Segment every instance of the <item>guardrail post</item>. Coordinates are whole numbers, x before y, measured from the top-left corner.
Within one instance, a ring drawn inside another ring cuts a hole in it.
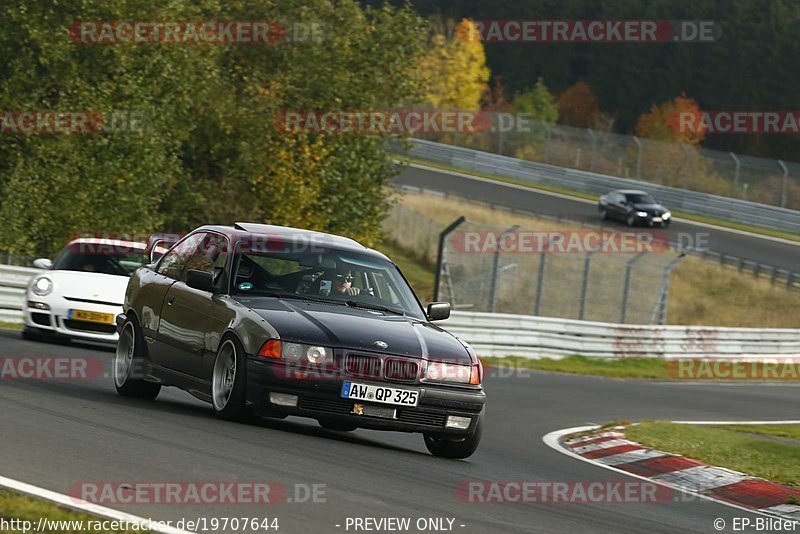
[[[733,186],[733,195],[735,196],[738,191],[739,182],[740,174],[740,167],[741,167],[739,158],[731,151],[729,154],[733,161],[735,165],[734,181]]]
[[[591,255],[596,251],[591,251],[586,254],[584,262],[583,276],[582,283],[580,300],[579,315],[578,319],[583,320],[585,316],[586,301],[587,295]]]
[[[787,195],[789,172],[788,168],[782,160],[778,160],[779,165],[783,171],[783,175],[781,195],[781,202],[780,206],[785,209],[787,202]]]
[[[594,167],[596,150],[596,136],[592,129],[588,128],[586,129],[591,139],[592,147],[592,151],[590,157],[589,169],[591,173],[594,171]]]
[[[444,251],[445,241],[448,235],[451,233],[467,219],[462,215],[445,228],[439,235],[439,241],[437,253],[437,261],[435,275],[433,301],[438,301],[440,293],[440,282]]]
[[[626,320],[626,314],[629,294],[631,273],[633,267],[638,260],[641,259],[646,252],[639,252],[639,253],[627,262],[626,266],[621,311],[621,316],[620,323],[624,324]]]
[[[542,251],[539,255],[539,261],[537,281],[537,287],[535,300],[534,315],[540,315],[543,286],[545,271],[546,256],[546,252]]]
[[[636,143],[637,147],[637,151],[636,174],[636,179],[641,179],[641,167],[643,150],[643,146],[641,142],[638,137],[634,136],[632,138],[635,143]]]
[[[491,276],[489,294],[489,312],[495,313],[496,299],[497,279],[499,263],[500,243],[505,235],[519,228],[519,225],[515,225],[503,231],[498,237],[497,244],[493,253]]]

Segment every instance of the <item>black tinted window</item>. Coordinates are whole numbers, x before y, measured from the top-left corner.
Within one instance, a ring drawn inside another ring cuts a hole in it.
[[[129,246],[107,244],[85,243],[73,243],[65,249],[56,259],[53,266],[53,270],[63,270],[98,273],[122,276],[128,276],[136,269],[144,264],[145,258],[142,250]]]

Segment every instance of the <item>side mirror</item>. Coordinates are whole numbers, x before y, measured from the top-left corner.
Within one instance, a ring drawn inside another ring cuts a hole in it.
[[[189,269],[186,273],[186,284],[191,288],[212,293],[214,289],[213,277],[212,273],[204,271]]]
[[[433,302],[428,304],[427,309],[426,315],[429,321],[435,321],[449,319],[451,311],[451,307],[449,302]]]
[[[44,258],[40,258],[35,260],[34,259],[33,265],[38,268],[47,270],[51,268],[53,263],[50,259]]]

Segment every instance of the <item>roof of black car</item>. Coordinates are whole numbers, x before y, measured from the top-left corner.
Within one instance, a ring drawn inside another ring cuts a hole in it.
[[[292,227],[244,222],[237,222],[232,226],[223,226],[209,225],[202,228],[217,231],[236,236],[240,238],[251,235],[275,235],[294,240],[304,239],[321,243],[334,248],[372,254],[387,259],[385,255],[378,251],[369,248],[352,239],[332,234]]]

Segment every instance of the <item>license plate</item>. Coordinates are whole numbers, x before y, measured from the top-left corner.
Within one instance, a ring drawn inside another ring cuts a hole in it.
[[[653,217],[652,220],[654,222],[663,222],[663,219],[660,217]]]
[[[394,388],[389,387],[355,383],[350,381],[344,381],[340,397],[358,400],[388,404],[408,406],[417,406],[419,399],[419,392],[414,390]]]
[[[114,324],[115,315],[113,314],[81,310],[71,309],[68,312],[68,319],[90,322],[108,324]]]

